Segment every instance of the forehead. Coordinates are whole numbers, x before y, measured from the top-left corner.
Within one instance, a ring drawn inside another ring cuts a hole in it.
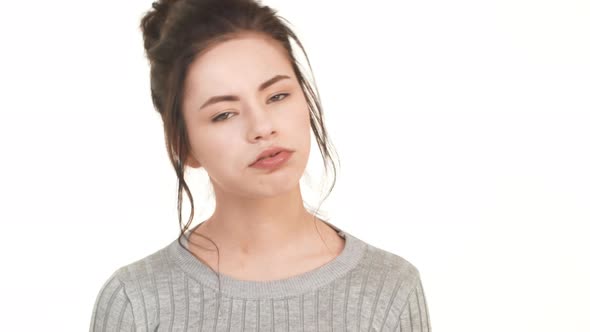
[[[191,64],[188,69],[186,81],[187,97],[200,97],[205,98],[207,94],[216,93],[237,92],[241,90],[257,88],[262,82],[278,74],[285,74],[293,77],[291,65],[286,51],[280,43],[268,37],[252,34],[247,34],[218,43],[203,52]]]

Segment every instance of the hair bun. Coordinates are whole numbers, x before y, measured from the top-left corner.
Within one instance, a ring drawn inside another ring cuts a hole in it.
[[[178,0],[161,0],[152,2],[152,8],[142,19],[140,25],[144,39],[144,47],[147,52],[153,45],[157,43],[160,38],[162,29],[171,7]]]
[[[161,3],[157,1],[156,1],[152,3],[152,8],[156,10],[168,11],[167,10],[169,6],[169,3],[167,2],[163,2]]]

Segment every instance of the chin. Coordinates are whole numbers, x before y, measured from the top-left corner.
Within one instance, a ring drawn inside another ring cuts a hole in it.
[[[268,198],[289,193],[294,190],[299,190],[299,182],[303,172],[302,170],[291,168],[285,168],[252,180],[253,182],[248,181],[247,188],[245,189],[246,195],[251,197]]]

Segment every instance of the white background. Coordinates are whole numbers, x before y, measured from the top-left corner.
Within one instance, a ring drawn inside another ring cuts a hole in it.
[[[342,161],[335,189],[321,208],[333,223],[365,241],[406,258],[420,269],[434,331],[590,331],[590,269],[589,262],[590,182],[590,2],[581,0],[425,1],[303,1],[273,0],[265,3],[277,8],[294,26],[308,52],[325,111],[328,131]],[[176,178],[165,151],[161,120],[150,102],[148,67],[143,52],[139,20],[152,1],[14,1],[2,6],[0,17],[0,154],[0,251],[2,264],[0,298],[3,331],[88,331],[92,307],[99,289],[115,269],[150,254],[174,240],[178,232],[175,205]],[[197,221],[207,218],[213,200],[195,188],[198,210]],[[308,170],[312,177],[322,171],[319,153],[315,144]],[[311,189],[304,189],[306,202],[314,207],[319,202]]]

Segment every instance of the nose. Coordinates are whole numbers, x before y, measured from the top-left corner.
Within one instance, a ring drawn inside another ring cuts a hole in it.
[[[276,134],[276,130],[275,125],[273,121],[272,115],[268,109],[263,106],[257,104],[249,108],[248,136],[249,140],[253,143],[261,139],[266,140],[270,138]]]

